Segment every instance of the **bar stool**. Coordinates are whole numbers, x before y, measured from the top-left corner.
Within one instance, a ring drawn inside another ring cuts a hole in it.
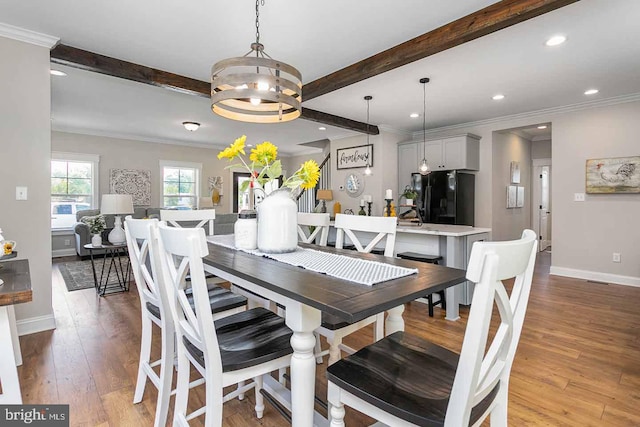
[[[404,252],[397,254],[398,258],[411,260],[421,262],[429,263],[438,265],[439,261],[443,260],[443,256],[435,255],[422,254],[414,252]],[[438,293],[440,300],[434,303],[433,300],[433,294],[427,295],[428,305],[428,309],[429,317],[434,317],[434,310],[433,310],[436,305],[440,305],[443,310],[446,310],[446,306],[445,291],[438,291]]]

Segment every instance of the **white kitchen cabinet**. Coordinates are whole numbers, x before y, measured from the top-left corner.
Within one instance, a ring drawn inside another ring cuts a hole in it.
[[[417,172],[420,163],[422,159],[426,154],[427,161],[432,171],[445,170],[479,170],[479,143],[480,137],[470,134],[464,134],[441,139],[426,140],[426,148],[421,141],[411,141],[399,144],[398,160],[399,184],[404,188],[403,182],[409,178],[405,177],[412,172]]]

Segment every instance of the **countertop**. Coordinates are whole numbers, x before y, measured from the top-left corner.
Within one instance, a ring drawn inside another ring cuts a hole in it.
[[[491,232],[491,228],[478,228],[470,226],[438,224],[425,223],[419,226],[415,225],[398,225],[397,230],[398,233],[405,233],[443,236],[454,237],[461,237],[471,235]]]

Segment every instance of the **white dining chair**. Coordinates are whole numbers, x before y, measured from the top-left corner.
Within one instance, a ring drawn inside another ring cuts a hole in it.
[[[215,322],[208,305],[208,296],[202,257],[209,255],[204,229],[181,229],[160,224],[158,229],[152,229],[150,248],[159,275],[160,289],[166,295],[175,324],[178,350],[178,370],[177,389],[174,413],[174,425],[187,426],[189,421],[204,414],[206,426],[222,426],[223,403],[255,387],[255,410],[258,418],[262,418],[264,409],[263,396],[261,392],[263,375],[290,365],[292,349],[290,343],[292,332],[285,324],[284,319],[263,308],[256,308],[226,317]],[[191,364],[204,377],[206,401],[205,406],[191,413],[187,413]],[[190,304],[184,293],[186,277],[190,272],[195,308]],[[253,382],[223,396],[223,388],[251,379]]]
[[[447,427],[478,426],[490,415],[491,426],[507,426],[507,412],[509,377],[522,329],[530,292],[537,248],[537,237],[533,231],[525,230],[520,240],[501,242],[476,242],[473,247],[466,278],[476,284],[461,351],[459,355],[443,347],[404,332],[397,332],[329,366],[327,372],[331,427],[344,427],[345,404],[385,424],[392,426],[438,425]],[[500,324],[488,347],[489,329],[495,304],[498,308]],[[515,278],[510,297],[501,281]]]
[[[327,243],[330,225],[330,213],[305,213],[299,212],[297,216],[298,224],[298,231],[299,241],[311,244],[316,243],[321,246],[326,246]]]
[[[157,389],[158,393],[154,426],[164,426],[167,419],[173,374],[173,363],[175,352],[175,333],[173,320],[165,302],[160,294],[156,271],[154,271],[149,249],[149,229],[158,226],[158,219],[134,219],[129,216],[125,221],[125,233],[129,255],[141,306],[141,345],[137,379],[133,403],[141,403],[148,378]],[[215,317],[219,318],[245,310],[246,306],[246,298],[236,295],[219,287],[209,288],[209,306]],[[158,360],[151,361],[151,350],[153,337],[152,324],[160,327],[161,355]],[[154,368],[160,366],[160,374],[155,373]],[[193,296],[189,293],[186,297],[193,302]]]
[[[182,227],[195,228],[204,228],[207,236],[214,235],[214,231],[215,209],[189,210],[178,210],[164,209],[160,211],[160,219],[175,227],[184,228]]]
[[[397,221],[395,217],[377,217],[336,214],[334,225],[337,231],[336,240],[336,248],[342,249],[344,244],[346,235],[359,253],[370,253],[376,246],[384,241],[384,255],[392,258],[394,253]],[[316,330],[320,335],[325,337],[329,343],[328,360],[329,365],[339,360],[341,355],[341,349],[352,354],[354,350],[342,344],[343,337],[374,323],[374,340],[378,341],[384,337],[384,313],[377,314],[355,323],[349,324],[338,320],[327,314],[323,313],[321,326]],[[360,232],[362,237],[368,236],[372,237],[368,244],[363,244],[361,240],[354,232]],[[320,356],[326,355],[326,351],[315,355]]]

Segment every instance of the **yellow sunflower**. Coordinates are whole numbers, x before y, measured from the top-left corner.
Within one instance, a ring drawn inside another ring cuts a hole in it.
[[[266,165],[275,161],[277,157],[277,146],[268,141],[258,144],[255,148],[251,149],[250,160],[259,164]]]
[[[218,159],[226,158],[230,160],[236,157],[240,154],[245,154],[244,147],[245,147],[246,135],[242,135],[241,137],[235,140],[232,144],[217,155]]]
[[[308,160],[302,164],[300,170],[303,181],[300,187],[304,190],[311,189],[315,187],[320,175],[319,167],[316,161],[312,160]]]

